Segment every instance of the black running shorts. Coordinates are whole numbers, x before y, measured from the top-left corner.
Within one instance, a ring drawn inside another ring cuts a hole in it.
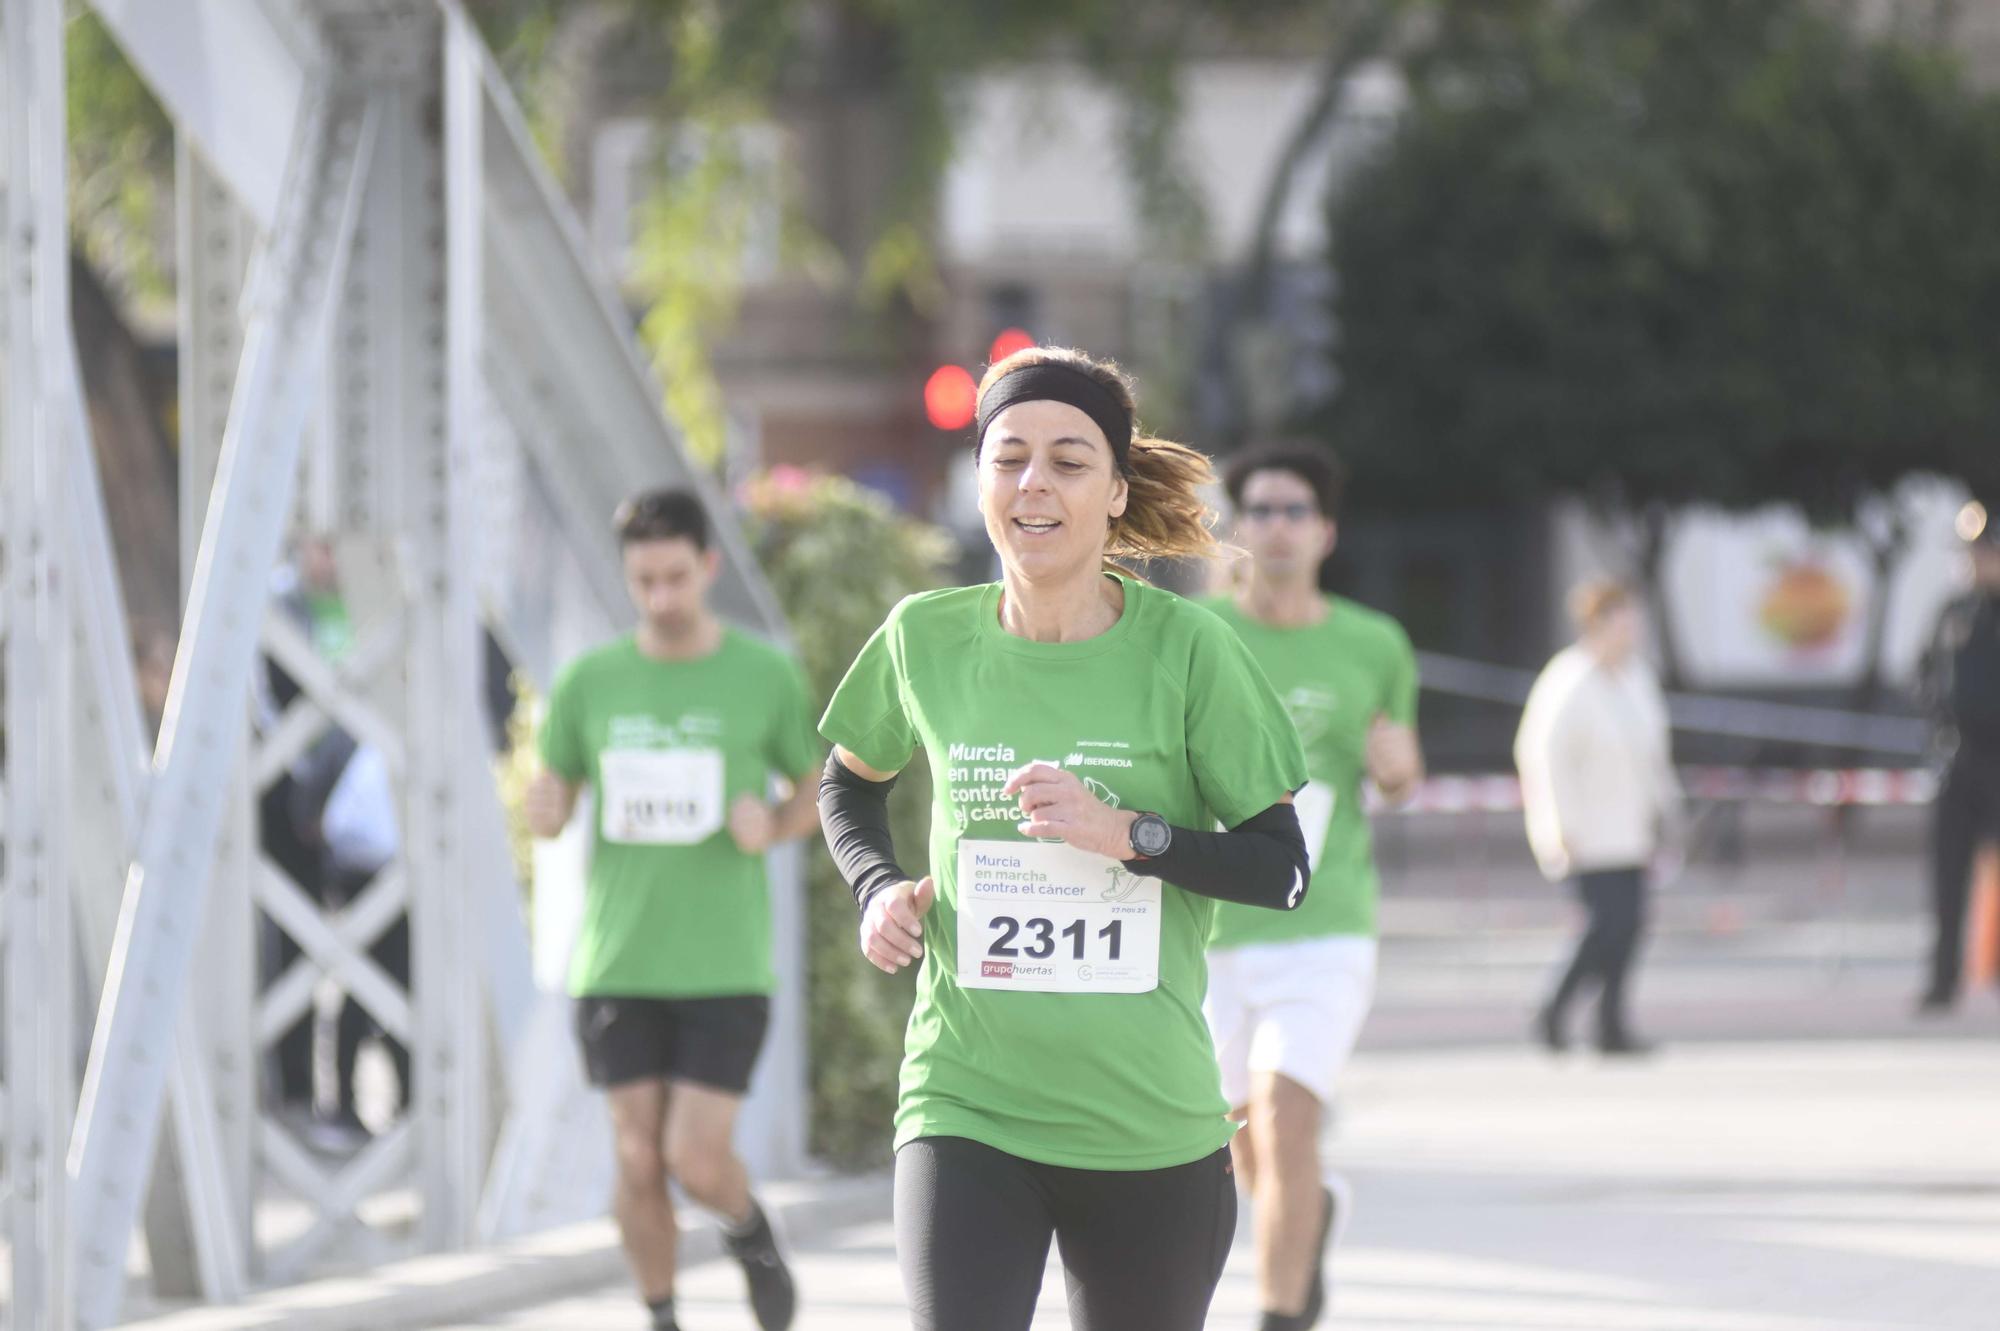
[[[575,1001],[576,1030],[589,1082],[599,1088],[660,1079],[688,1082],[739,1095],[745,1093],[768,1026],[769,998],[761,994],[692,998],[582,996]]]

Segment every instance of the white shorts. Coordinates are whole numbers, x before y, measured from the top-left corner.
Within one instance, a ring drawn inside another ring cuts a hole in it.
[[[1377,940],[1362,936],[1329,936],[1218,949],[1208,953],[1209,981],[1204,1008],[1221,1070],[1222,1088],[1232,1111],[1248,1105],[1252,1072],[1278,1072],[1308,1089],[1324,1104],[1330,1102],[1335,1083],[1355,1045],[1372,1002],[1377,962]]]

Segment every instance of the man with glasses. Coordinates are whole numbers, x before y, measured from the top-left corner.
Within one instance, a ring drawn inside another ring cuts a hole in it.
[[[1251,556],[1236,568],[1233,590],[1203,602],[1241,635],[1286,706],[1306,751],[1310,781],[1294,801],[1313,862],[1312,882],[1300,909],[1284,914],[1220,904],[1210,939],[1208,1015],[1229,1104],[1246,1125],[1233,1141],[1237,1174],[1252,1191],[1263,1331],[1312,1327],[1327,1305],[1323,1253],[1349,1211],[1343,1180],[1323,1176],[1318,1147],[1322,1114],[1371,1004],[1376,963],[1376,876],[1361,784],[1366,776],[1391,801],[1405,797],[1424,776],[1415,723],[1417,680],[1413,650],[1401,626],[1385,615],[1319,590],[1319,572],[1335,546],[1339,471],[1330,452],[1310,445],[1286,445],[1240,453],[1225,471],[1225,486],[1237,519],[1236,541]]]

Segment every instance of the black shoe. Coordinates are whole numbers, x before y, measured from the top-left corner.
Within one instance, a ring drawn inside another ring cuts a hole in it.
[[[750,1305],[761,1331],[785,1331],[792,1323],[796,1308],[796,1291],[793,1278],[777,1247],[772,1229],[760,1205],[753,1201],[752,1228],[740,1236],[724,1232],[725,1246],[742,1268],[746,1278]]]
[[[1333,1189],[1322,1187],[1322,1221],[1315,1249],[1315,1262],[1305,1304],[1300,1313],[1298,1326],[1311,1327],[1317,1323],[1324,1311],[1326,1302],[1325,1268],[1329,1241],[1335,1233],[1339,1220],[1340,1200]]]
[[[1569,1041],[1559,1013],[1551,1004],[1539,1010],[1533,1022],[1533,1032],[1536,1039],[1548,1050],[1553,1053],[1567,1052]]]
[[[1623,1032],[1601,1035],[1596,1046],[1601,1054],[1614,1057],[1643,1057],[1657,1052],[1658,1046],[1654,1043]]]
[[[1956,995],[1953,991],[1931,988],[1924,993],[1916,1006],[1915,1015],[1919,1017],[1933,1017],[1945,1015],[1951,1012],[1956,1004]]]
[[[1268,1311],[1264,1311],[1261,1316],[1258,1331],[1307,1331],[1312,1324],[1305,1312],[1293,1315],[1289,1315]]]

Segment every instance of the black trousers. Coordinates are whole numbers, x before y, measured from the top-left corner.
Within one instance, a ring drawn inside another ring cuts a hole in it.
[[[1643,869],[1630,867],[1580,873],[1575,880],[1578,893],[1588,912],[1588,924],[1549,1004],[1559,1022],[1575,997],[1588,981],[1595,980],[1599,983],[1598,1028],[1599,1038],[1617,1038],[1627,1034],[1625,1000],[1627,981],[1646,922],[1646,899]]]
[[[1974,861],[1980,844],[2000,840],[2000,752],[1988,752],[1969,746],[1962,748],[1946,774],[1933,807],[1933,861],[1932,902],[1935,930],[1928,991],[1933,996],[1949,999],[1958,989],[1964,952],[1964,925]]]
[[[1228,1148],[1186,1165],[1146,1171],[1101,1171],[1036,1164],[965,1138],[939,1137],[911,1141],[896,1153],[894,1210],[899,1261],[916,1331],[1026,1331],[1032,1320],[1052,1238],[1058,1245],[1066,1275],[1072,1331],[1200,1331],[1233,1240],[1237,1204]]]
[[[357,1000],[344,996],[336,1024],[335,1077],[338,1114],[347,1120],[356,1117],[354,1074],[360,1047],[367,1036],[381,1029],[379,1024]],[[399,916],[369,947],[370,958],[406,993],[410,986],[410,926],[407,911]],[[409,1050],[398,1040],[385,1034],[385,1043],[397,1075],[398,1111],[407,1110],[411,1095],[412,1064]],[[329,876],[336,880],[335,897],[343,905],[355,899],[376,875],[329,869]]]
[[[323,875],[320,853],[305,843],[295,830],[289,807],[295,782],[287,775],[268,788],[260,800],[259,829],[262,851],[322,906],[328,901],[329,885]],[[310,1007],[275,1039],[264,1057],[266,1095],[277,1103],[299,1110],[310,1109],[313,1098],[313,1013]],[[267,989],[287,970],[302,950],[269,916],[257,911],[260,989]]]

